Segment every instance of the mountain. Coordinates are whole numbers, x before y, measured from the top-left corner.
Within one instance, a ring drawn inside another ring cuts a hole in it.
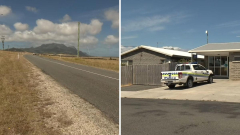
[[[64,54],[77,55],[77,50],[74,46],[68,47],[63,44],[52,43],[50,44],[42,44],[41,46],[33,48],[34,47],[28,48],[13,48],[7,49],[5,50],[14,51],[21,51],[19,52],[24,51],[33,53],[48,54]],[[79,52],[79,56],[90,56],[87,53],[80,51]]]

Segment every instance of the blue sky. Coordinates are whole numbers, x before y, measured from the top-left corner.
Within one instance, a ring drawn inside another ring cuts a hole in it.
[[[83,51],[95,56],[118,56],[119,49],[118,44],[119,31],[118,16],[119,0],[90,0],[86,1],[74,0],[23,0],[1,0],[0,12],[5,15],[0,16],[0,35],[6,35],[6,45],[10,45],[10,47],[18,47],[20,48],[25,47],[38,46],[42,44],[54,42],[59,43],[63,43],[69,46],[77,46],[77,21],[81,22],[81,43],[80,49]]]
[[[240,1],[236,0],[227,1],[213,0],[147,0],[149,1],[141,0],[121,0],[121,6],[122,34],[122,38],[121,42],[122,46],[122,51],[131,48],[127,46],[132,46],[147,45],[156,47],[158,42],[158,47],[168,46],[179,47],[185,50],[189,50],[200,46],[206,44],[207,38],[205,31],[208,30],[209,34],[209,43],[230,42],[240,42],[240,19],[239,15],[240,11],[239,4],[240,6]]]

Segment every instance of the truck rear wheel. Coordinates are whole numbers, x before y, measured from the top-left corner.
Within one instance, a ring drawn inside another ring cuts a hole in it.
[[[187,81],[186,86],[189,88],[193,87],[193,79],[189,78]]]
[[[169,85],[167,86],[172,89],[173,87],[174,89],[176,85],[174,84]]]

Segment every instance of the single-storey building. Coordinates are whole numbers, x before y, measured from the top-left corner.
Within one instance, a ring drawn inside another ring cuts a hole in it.
[[[121,62],[126,65],[130,65],[147,64],[159,64],[175,62],[179,62],[179,60],[184,59],[190,61],[192,57],[192,54],[184,51],[175,50],[160,48],[142,45],[137,47],[136,47],[121,54]],[[203,63],[204,59],[204,56],[198,55],[198,60],[196,60],[200,63]]]
[[[236,42],[232,43],[210,43],[199,47],[189,51],[187,52],[191,53],[195,53],[198,55],[203,55],[205,56],[204,60],[205,64],[204,62],[205,67],[213,71],[215,75],[215,76],[223,78],[228,78],[232,80],[240,80],[240,42]]]

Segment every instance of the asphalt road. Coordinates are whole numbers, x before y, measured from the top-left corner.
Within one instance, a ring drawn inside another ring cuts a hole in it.
[[[32,63],[39,68],[46,74],[50,76],[63,86],[67,88],[80,97],[92,104],[104,113],[105,115],[116,123],[120,122],[119,121],[119,75],[117,72],[86,66],[78,64],[71,63],[55,60],[37,56],[31,55],[25,55],[24,57]]]
[[[205,101],[176,100],[152,99],[138,99],[122,98],[122,122],[122,135],[181,135],[239,135],[240,131],[240,103],[209,102]]]

